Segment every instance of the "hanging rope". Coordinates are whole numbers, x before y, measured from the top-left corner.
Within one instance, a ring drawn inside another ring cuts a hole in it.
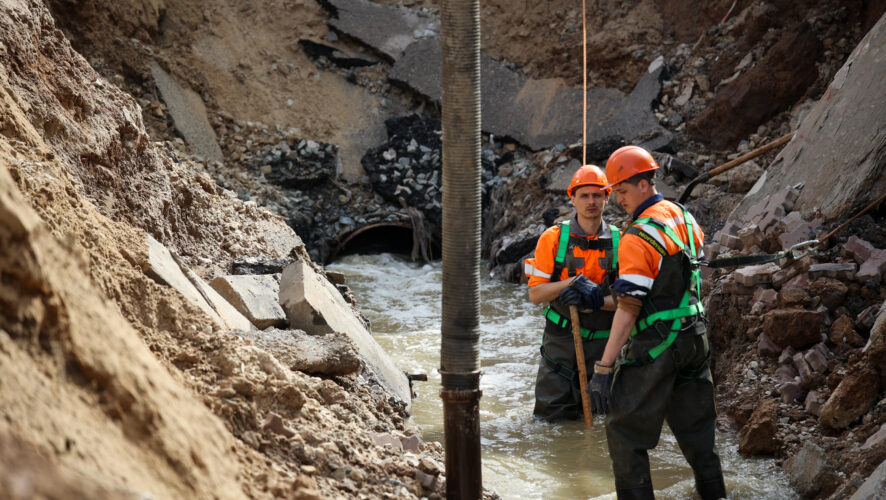
[[[582,139],[582,166],[587,164],[586,156],[587,138],[587,44],[586,21],[586,0],[582,0],[582,12],[583,48],[583,115],[582,128],[583,132]]]
[[[724,17],[723,18],[720,23],[721,24],[725,23],[728,19],[736,6],[738,0],[734,0],[731,6]]]

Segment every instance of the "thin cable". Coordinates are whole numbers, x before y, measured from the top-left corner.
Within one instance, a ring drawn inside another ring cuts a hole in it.
[[[583,39],[583,118],[582,127],[583,131],[582,140],[582,165],[586,165],[587,127],[587,48],[586,19],[586,0],[582,0],[582,17]]]

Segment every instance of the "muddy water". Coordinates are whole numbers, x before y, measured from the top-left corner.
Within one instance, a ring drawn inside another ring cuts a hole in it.
[[[483,476],[484,486],[493,489],[506,499],[541,499],[612,498],[614,489],[602,418],[596,418],[594,428],[585,431],[583,421],[554,424],[535,422],[532,417],[534,381],[539,359],[538,349],[543,325],[540,306],[534,306],[528,301],[525,286],[485,281],[482,285],[481,336],[482,375],[481,423]],[[414,420],[423,430],[424,440],[443,442],[442,405],[439,395],[440,303],[442,268],[440,262],[424,265],[412,264],[395,255],[347,256],[329,267],[345,274],[360,307],[370,320],[375,337],[406,372],[428,374],[429,382],[417,382],[418,398],[413,402]],[[730,499],[795,498],[784,476],[771,460],[746,460],[737,454],[737,435],[719,432],[717,439]],[[673,435],[665,427],[658,448],[649,454],[657,498],[683,499],[693,497],[692,472],[683,459]]]

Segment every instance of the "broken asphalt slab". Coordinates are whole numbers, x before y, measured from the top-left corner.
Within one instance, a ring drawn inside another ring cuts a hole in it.
[[[326,44],[307,39],[303,39],[298,42],[305,52],[310,56],[316,58],[325,57],[333,63],[340,67],[349,69],[355,67],[370,66],[381,62],[376,58],[366,54],[354,54]]]
[[[488,57],[481,55],[481,69],[482,129],[486,132],[509,137],[533,149],[548,148],[558,144],[570,144],[581,141],[582,92],[579,88],[567,86],[559,79],[529,79],[521,76]],[[659,125],[651,106],[660,93],[661,81],[665,67],[662,59],[652,64],[628,97],[614,89],[589,89],[588,94],[588,144],[611,140],[615,135],[627,141],[651,142],[662,137],[652,149],[659,149],[670,143],[669,133]],[[440,102],[442,92],[441,61],[441,46],[438,38],[417,41],[410,45],[388,74],[392,82],[408,87],[435,102]]]
[[[435,16],[414,11],[403,7],[382,5],[365,0],[325,0],[321,2],[335,16],[327,22],[332,28],[357,40],[373,48],[392,61],[396,61],[411,43],[422,37],[438,36],[440,20]]]
[[[581,140],[582,89],[565,85],[561,79],[528,79],[488,57],[481,55],[482,130],[497,136],[509,137],[533,149],[549,148],[557,144],[571,144]],[[323,3],[334,15],[327,23],[336,30],[373,48],[395,63],[388,76],[393,83],[407,87],[439,104],[441,97],[441,48],[439,36],[439,21],[436,16],[404,8],[378,5],[366,0],[328,0]],[[671,141],[670,134],[658,123],[651,106],[658,98],[665,66],[663,58],[653,62],[628,96],[615,89],[592,89],[588,91],[588,144],[610,140],[615,136],[654,150],[666,149]]]
[[[214,130],[208,120],[205,106],[201,97],[195,92],[189,88],[182,87],[165,71],[155,62],[151,62],[151,72],[161,97],[165,103],[177,129],[196,153],[208,160],[215,161],[225,161],[217,140]]]

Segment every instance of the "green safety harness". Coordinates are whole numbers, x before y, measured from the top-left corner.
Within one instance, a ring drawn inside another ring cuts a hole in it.
[[[617,273],[618,247],[620,235],[618,228],[613,225],[608,225],[612,236],[612,240],[589,240],[577,237],[572,237],[570,233],[570,220],[560,222],[560,236],[553,271],[550,278],[553,283],[559,280],[564,267],[568,269],[567,274],[571,277],[576,275],[576,271],[573,248],[577,246],[585,250],[597,249],[606,251],[612,250],[612,257],[606,272]],[[544,348],[545,333],[542,339],[541,354],[554,373],[572,379],[576,374],[572,369],[554,360],[546,355]],[[561,328],[567,328],[570,324],[570,318],[561,315],[548,304],[543,314],[545,318]],[[580,333],[583,339],[590,340],[605,339],[609,337],[610,330],[598,330],[594,331],[584,328],[580,328]]]
[[[667,250],[656,240],[641,229],[634,225],[639,224],[649,224],[659,229],[670,239],[689,257],[690,269],[690,278],[688,288],[685,292],[678,307],[660,311],[654,311],[638,321],[636,327],[630,335],[632,339],[637,333],[653,326],[662,338],[662,342],[649,350],[642,358],[633,360],[624,360],[622,364],[647,364],[652,362],[673,344],[681,330],[682,318],[704,316],[704,309],[701,303],[701,279],[691,217],[681,205],[688,236],[688,247],[670,227],[661,221],[647,217],[634,220],[626,231],[626,234],[634,234],[650,244],[663,258],[668,257]],[[661,322],[672,321],[669,331],[663,332],[660,328]],[[695,304],[690,303],[693,296],[696,300]],[[652,307],[651,301],[646,301],[647,306]]]

